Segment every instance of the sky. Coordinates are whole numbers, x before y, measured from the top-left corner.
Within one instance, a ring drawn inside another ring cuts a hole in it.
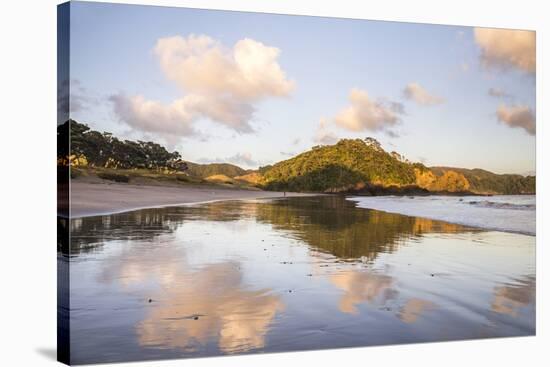
[[[428,165],[486,169],[498,173],[534,174],[535,170],[535,32],[528,31],[376,21],[99,3],[72,2],[70,20],[70,116],[96,130],[111,132],[123,139],[153,140],[181,153],[184,160],[201,163],[228,162],[249,169],[284,160],[320,144],[332,144],[343,138],[376,138],[387,151],[397,151],[408,159]]]

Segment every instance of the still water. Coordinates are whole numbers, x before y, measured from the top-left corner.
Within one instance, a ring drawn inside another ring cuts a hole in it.
[[[193,206],[142,210],[121,214],[71,219],[70,285],[71,299],[71,360],[75,364],[300,350],[528,335],[535,334],[535,236],[483,230],[449,223],[360,208],[343,197],[319,197],[220,202]]]

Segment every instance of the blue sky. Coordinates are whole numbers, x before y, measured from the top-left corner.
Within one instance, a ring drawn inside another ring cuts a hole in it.
[[[71,117],[101,131],[110,131],[123,138],[156,140],[179,151],[186,160],[199,162],[226,161],[250,168],[277,162],[322,143],[332,143],[338,138],[376,137],[386,150],[396,150],[411,160],[436,165],[482,168],[501,173],[526,173],[535,171],[535,88],[534,33],[466,27],[187,9],[177,8],[73,2],[71,8]],[[237,57],[237,49],[244,50],[243,58]]]

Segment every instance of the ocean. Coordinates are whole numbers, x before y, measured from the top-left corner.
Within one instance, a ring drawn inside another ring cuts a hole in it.
[[[532,235],[536,235],[536,195],[499,195],[497,196],[390,196],[366,197],[349,197],[348,199],[357,203],[358,207],[438,220],[492,230]]]

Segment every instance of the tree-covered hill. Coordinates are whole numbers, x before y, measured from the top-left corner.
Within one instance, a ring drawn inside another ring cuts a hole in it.
[[[61,143],[67,140],[70,132],[70,155],[57,158],[62,163],[68,164],[70,162],[72,166],[123,169],[147,169],[152,170],[167,169],[175,171],[185,171],[188,175],[202,179],[215,175],[224,175],[231,177],[245,175],[247,171],[235,165],[223,163],[200,164],[182,161],[179,151],[171,152],[161,145],[153,142],[125,140],[120,139],[107,132],[102,133],[91,129],[86,125],[71,120],[58,127],[58,139]],[[61,154],[67,155],[68,151]]]
[[[293,158],[260,169],[263,178],[262,183],[266,189],[276,190],[327,192],[349,192],[369,194],[427,194],[431,193],[490,194],[522,194],[535,193],[535,177],[507,174],[501,175],[479,169],[470,169],[443,167],[427,167],[420,163],[412,163],[396,152],[387,153],[374,138],[362,139],[344,139],[333,145],[318,146]]]
[[[58,139],[61,144],[68,139],[70,128],[71,152],[61,150],[57,162],[62,166],[116,170],[113,177],[121,170],[143,170],[147,172],[184,173],[179,181],[194,182],[221,181],[248,187],[259,187],[267,190],[319,192],[336,192],[377,195],[390,194],[428,194],[432,193],[453,194],[533,194],[536,190],[536,177],[507,174],[496,174],[485,170],[447,167],[427,167],[423,164],[410,162],[397,152],[386,152],[375,139],[343,139],[333,145],[317,146],[290,159],[253,170],[246,170],[233,164],[221,163],[199,164],[183,160],[178,151],[171,152],[158,143],[142,141],[122,140],[107,132],[101,133],[75,121],[71,120],[58,127]],[[130,178],[124,176],[125,182]]]
[[[275,164],[263,171],[264,184],[267,188],[278,190],[335,192],[359,189],[367,184],[386,186],[396,186],[413,185],[415,181],[415,174],[413,166],[384,151],[378,142],[372,139],[366,141],[359,139],[343,139],[334,145],[318,146],[293,158]]]
[[[196,164],[198,163],[187,162],[188,168],[188,174],[197,177],[201,178],[205,178],[216,175],[224,175],[232,178],[246,174],[248,171],[242,168],[232,164],[224,163]]]
[[[463,175],[468,182],[470,191],[477,193],[490,194],[531,194],[536,192],[536,180],[535,176],[525,176],[514,174],[497,174],[481,169],[471,169],[447,167],[430,167],[431,171],[438,176],[444,175],[446,172],[453,171]]]
[[[69,120],[62,125],[58,126],[58,138],[67,136],[70,129],[70,155],[66,157],[57,157],[61,164],[70,162],[72,166],[85,166],[122,169],[155,169],[170,168],[183,171],[187,169],[185,162],[181,161],[181,155],[176,151],[170,152],[158,143],[142,141],[122,140],[107,132],[101,133],[73,120]]]

